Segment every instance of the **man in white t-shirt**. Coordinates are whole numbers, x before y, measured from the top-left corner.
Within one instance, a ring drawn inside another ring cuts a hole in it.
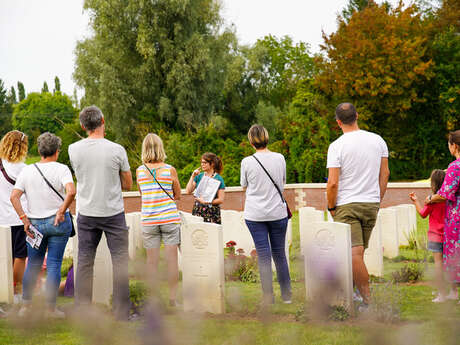
[[[388,166],[388,149],[384,140],[377,134],[361,130],[357,124],[358,114],[354,106],[350,103],[342,103],[336,107],[336,121],[343,132],[342,136],[329,145],[327,160],[328,175],[327,192],[328,209],[336,222],[351,224],[353,280],[361,295],[365,304],[369,303],[370,296],[368,271],[364,263],[364,251],[367,247],[371,233],[376,221],[378,211],[386,190],[390,172]]]
[[[79,245],[76,279],[76,305],[82,305],[91,303],[92,293],[93,268],[96,251],[103,232],[104,232],[111,255],[113,267],[113,307],[116,319],[127,320],[129,315],[128,245],[128,230],[125,219],[122,190],[130,190],[132,186],[132,177],[125,149],[120,145],[105,139],[105,122],[101,110],[94,105],[83,109],[79,115],[82,128],[87,131],[88,137],[69,146],[69,156],[77,181],[78,241]]]

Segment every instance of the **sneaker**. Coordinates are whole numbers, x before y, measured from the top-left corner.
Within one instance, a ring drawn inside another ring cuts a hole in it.
[[[457,300],[459,297],[458,293],[458,289],[452,289],[449,293],[445,298],[448,300]]]
[[[27,316],[27,315],[29,312],[29,307],[23,305],[20,309],[18,313],[18,316],[22,318],[23,317]]]
[[[49,318],[60,319],[66,318],[65,317],[65,313],[61,311],[56,308],[55,307],[54,311],[49,311],[49,310],[45,313],[45,317]]]
[[[361,303],[363,302],[363,299],[359,291],[360,290],[355,289],[353,292],[353,301]]]
[[[0,318],[3,318],[7,316],[7,314],[0,306]]]
[[[442,303],[446,301],[446,297],[441,294],[438,294],[437,297],[436,297],[431,301],[434,303]]]
[[[20,294],[14,294],[13,303],[15,305],[22,304],[22,295]]]
[[[358,306],[358,312],[361,313],[365,313],[369,311],[369,305],[363,302]]]
[[[283,300],[283,303],[286,304],[292,304],[292,300],[288,299],[289,300]]]

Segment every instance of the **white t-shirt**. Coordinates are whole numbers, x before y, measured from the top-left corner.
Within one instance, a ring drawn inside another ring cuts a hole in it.
[[[287,213],[286,206],[283,202],[277,190],[261,166],[251,155],[243,159],[241,163],[241,168],[240,183],[242,187],[247,187],[246,192],[246,197],[244,209],[244,219],[252,221],[273,221],[283,219],[287,217]],[[286,179],[286,163],[283,155],[275,152],[255,153],[255,155],[259,160],[268,172],[283,193],[284,186]]]
[[[46,218],[56,214],[63,202],[61,198],[49,187],[34,165],[29,165],[24,168],[20,174],[15,184],[14,188],[23,191],[27,199],[29,211],[26,215],[30,218]],[[72,176],[70,170],[66,165],[56,162],[50,162],[46,163],[37,163],[37,165],[47,179],[56,190],[65,198],[65,185],[73,182]]]
[[[379,177],[381,162],[381,158],[388,157],[388,149],[384,140],[377,134],[361,130],[346,133],[330,144],[327,157],[327,168],[340,168],[338,192],[336,205],[338,206],[354,202],[380,202],[380,194]]]
[[[70,161],[76,176],[77,182],[77,208],[79,213],[85,216],[100,217],[108,217],[116,215],[124,211],[124,204],[120,176],[120,172],[125,172],[130,171],[130,167],[125,149],[120,145],[105,139],[94,139],[86,138],[70,145],[68,149]]]
[[[10,201],[10,196],[13,189],[13,185],[5,179],[4,175],[0,172],[0,225],[15,226],[23,224],[19,218],[12,205]],[[11,179],[16,180],[22,169],[27,165],[21,162],[15,163],[8,162],[7,160],[2,159],[3,165],[7,174]],[[27,203],[25,197],[21,197],[21,203],[23,208],[26,213],[27,210]]]

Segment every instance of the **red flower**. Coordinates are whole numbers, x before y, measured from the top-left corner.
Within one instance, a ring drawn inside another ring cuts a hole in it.
[[[237,244],[236,243],[235,241],[230,241],[226,243],[226,247],[229,248],[233,247]]]

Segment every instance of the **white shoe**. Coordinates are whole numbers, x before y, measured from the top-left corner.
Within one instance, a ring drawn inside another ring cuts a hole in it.
[[[442,303],[446,301],[446,297],[441,294],[438,294],[437,297],[432,300],[432,302],[437,303]]]
[[[459,298],[458,294],[458,290],[456,289],[452,289],[446,297],[446,299],[451,300],[457,300]]]
[[[22,304],[22,295],[20,294],[14,294],[13,303],[15,305]]]
[[[61,311],[56,308],[55,307],[54,311],[47,311],[45,315],[48,318],[61,319],[65,318],[65,313]]]
[[[286,304],[292,304],[292,300],[283,300],[283,303]]]
[[[23,305],[20,309],[18,313],[18,316],[22,318],[23,317],[27,316],[27,315],[29,312],[29,307],[27,307]]]

